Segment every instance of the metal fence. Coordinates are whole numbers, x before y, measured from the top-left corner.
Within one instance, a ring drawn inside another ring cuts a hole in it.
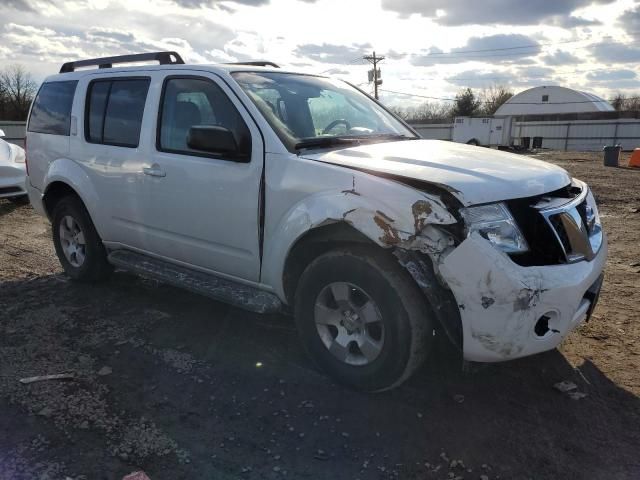
[[[537,137],[541,138],[543,148],[570,151],[587,151],[600,150],[606,145],[621,145],[624,150],[631,150],[640,146],[640,121],[636,119],[617,119],[613,120],[582,120],[572,121],[514,122],[511,132],[513,141],[517,139],[528,138],[532,140]]]
[[[411,126],[424,138],[428,139],[447,140],[452,140],[453,124],[412,124]]]
[[[24,148],[24,139],[26,135],[26,122],[10,121],[0,121],[0,129],[4,131],[5,135],[4,140],[10,143],[14,143]]]
[[[505,121],[512,120],[510,144],[518,143],[523,139],[528,139],[531,146],[534,142],[534,138],[541,142],[542,148],[571,151],[591,151],[600,150],[606,145],[621,145],[624,150],[631,150],[640,146],[640,120],[632,118],[627,118],[592,120],[554,121],[518,121],[514,118],[509,118]],[[445,140],[453,140],[453,124],[413,124],[412,126],[423,138]],[[505,128],[509,128],[505,123]]]

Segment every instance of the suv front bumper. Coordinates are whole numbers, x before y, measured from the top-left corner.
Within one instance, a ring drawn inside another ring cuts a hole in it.
[[[473,234],[448,255],[440,265],[440,273],[452,290],[459,307],[463,333],[463,357],[469,361],[488,362],[504,361],[538,353],[555,348],[575,327],[588,318],[597,302],[607,255],[607,240],[605,235],[601,247],[592,260],[568,264],[533,267],[523,267],[516,264],[505,254],[499,251],[478,234]]]

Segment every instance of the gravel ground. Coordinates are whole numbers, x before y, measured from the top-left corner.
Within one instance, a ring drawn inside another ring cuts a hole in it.
[[[601,300],[592,320],[572,334],[559,350],[508,363],[463,369],[459,358],[445,343],[439,344],[422,370],[409,382],[395,391],[374,395],[356,393],[336,385],[315,369],[298,344],[292,320],[285,316],[258,316],[164,285],[118,272],[109,283],[91,286],[72,283],[63,276],[52,248],[49,225],[27,206],[16,206],[0,199],[0,479],[118,479],[141,468],[153,479],[509,479],[640,479],[640,327],[638,323],[640,299],[640,171],[602,168],[599,155],[551,152],[536,157],[559,164],[594,186],[611,246],[606,281]],[[576,401],[552,388],[560,380],[573,381],[586,396]],[[72,372],[74,379],[22,384],[21,377]]]

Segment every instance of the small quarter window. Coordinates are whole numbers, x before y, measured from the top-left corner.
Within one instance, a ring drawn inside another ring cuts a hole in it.
[[[31,132],[67,136],[69,137],[71,112],[73,100],[77,84],[77,81],[64,81],[60,82],[52,82],[44,83],[38,93],[33,105],[29,120],[28,131]]]
[[[542,102],[548,102],[549,100],[549,95],[542,95]]]
[[[87,109],[85,123],[85,134],[86,140],[92,143],[97,143],[134,148],[138,146],[143,115],[150,79],[109,79],[95,81],[90,84],[87,99]]]
[[[103,82],[93,82],[90,87],[89,91],[87,115],[88,119],[88,124],[87,139],[91,142],[98,143],[102,142],[104,116],[108,94],[111,86],[111,82],[105,81]]]

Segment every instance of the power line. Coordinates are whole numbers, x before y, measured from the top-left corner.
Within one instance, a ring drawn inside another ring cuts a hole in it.
[[[347,66],[352,65],[356,63],[361,62],[363,61],[363,57],[359,56],[349,61],[343,66]],[[321,75],[328,72],[332,70],[337,67],[334,66],[326,70],[319,73],[317,74],[320,75]],[[335,65],[339,65],[341,64],[337,64]]]
[[[553,76],[577,76],[588,73],[606,71],[604,67],[598,67],[600,68],[576,70],[568,70],[552,71],[548,73],[534,74],[529,74],[524,77],[526,78],[547,78]],[[461,80],[490,80],[511,79],[517,76],[517,72],[498,76],[494,76],[490,77],[486,76],[478,77],[479,76],[471,77],[458,77],[454,74],[444,79]],[[441,80],[443,77],[431,77],[429,78],[423,78],[420,80]],[[402,78],[398,78],[401,80],[406,80]]]
[[[603,99],[596,100],[583,101],[563,102],[509,102],[510,105],[558,105],[577,104],[600,103],[604,102],[609,103],[616,99],[611,99],[607,100]],[[384,89],[379,90],[386,93],[390,93],[420,98],[431,99],[445,101],[456,101],[455,98],[429,96]],[[626,99],[631,100],[640,99],[640,97],[626,97]],[[490,101],[479,101],[482,103],[494,103]]]
[[[463,53],[474,53],[496,51],[501,51],[521,49],[534,48],[539,48],[545,46],[564,44],[584,42],[582,41],[588,41],[586,38],[581,40],[572,40],[556,42],[550,42],[526,45],[518,46],[495,48],[484,49],[470,50],[458,50],[450,52],[431,52],[427,54],[424,54],[424,56],[430,56],[443,55]]]
[[[521,49],[528,49],[532,48],[541,49],[548,46],[561,45],[573,43],[593,42],[581,47],[574,47],[582,49],[590,47],[596,44],[603,45],[615,44],[620,43],[616,41],[610,36],[606,36],[602,39],[612,39],[608,41],[594,41],[591,39],[571,40],[555,42],[546,42],[542,43],[525,45],[472,50],[459,50],[447,52],[431,52],[422,54],[408,53],[398,53],[397,55],[405,56],[424,57],[434,57],[454,59],[457,58],[463,58],[469,53],[497,52]],[[471,58],[490,56],[508,56],[521,55],[535,52],[518,52],[506,54],[469,56]],[[627,32],[629,35],[634,36],[640,34],[640,31],[636,32]],[[624,44],[629,46],[629,43]]]

